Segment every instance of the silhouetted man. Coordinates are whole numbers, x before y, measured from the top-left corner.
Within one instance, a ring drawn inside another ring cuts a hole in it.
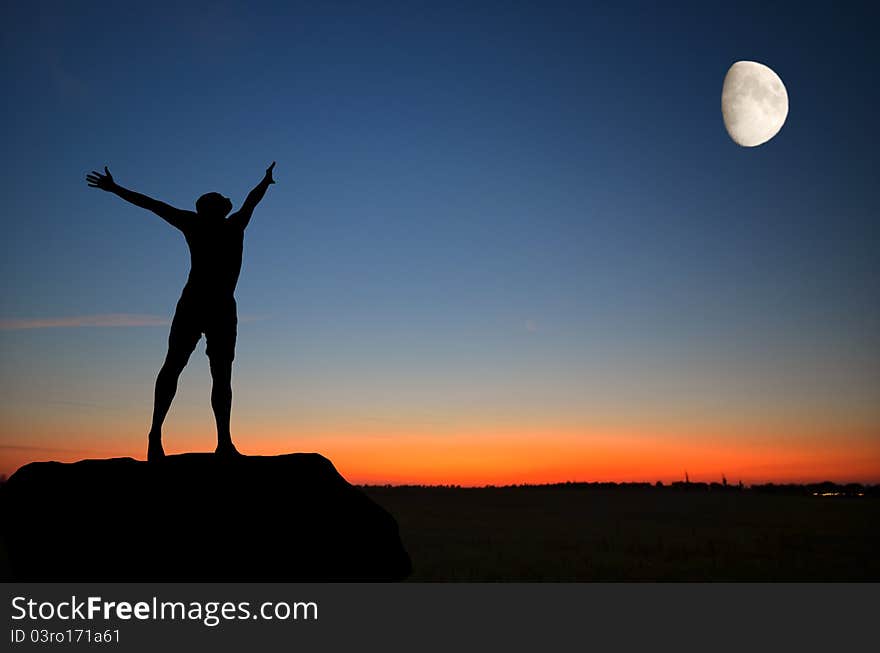
[[[237,327],[237,316],[234,292],[241,269],[244,233],[254,209],[274,181],[272,177],[274,162],[267,169],[264,177],[248,195],[240,210],[226,218],[232,207],[230,199],[215,192],[204,194],[196,202],[196,212],[181,210],[116,184],[107,167],[103,175],[94,171],[86,177],[89,186],[112,192],[127,201],[153,212],[183,232],[190,251],[191,269],[180,299],[170,328],[168,352],[156,381],[152,425],[149,435],[148,460],[155,461],[165,456],[161,441],[161,428],[176,391],[179,377],[201,336],[205,334],[213,384],[211,402],[216,421],[218,438],[216,454],[238,455],[230,434],[230,418],[232,397],[231,378]]]

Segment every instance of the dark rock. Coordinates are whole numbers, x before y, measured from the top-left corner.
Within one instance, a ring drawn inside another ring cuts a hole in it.
[[[27,464],[10,477],[0,492],[0,526],[7,548],[12,579],[26,581],[286,581],[403,580],[411,571],[410,560],[402,545],[395,518],[340,476],[330,461],[316,453],[222,458],[209,453],[169,456],[161,463],[146,463],[129,458],[86,460],[70,464],[47,462]]]

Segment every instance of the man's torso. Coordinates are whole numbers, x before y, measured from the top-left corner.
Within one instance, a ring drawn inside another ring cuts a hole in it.
[[[183,295],[200,300],[232,300],[240,273],[242,262],[244,231],[224,219],[215,223],[194,221],[183,230],[190,251],[191,267]]]

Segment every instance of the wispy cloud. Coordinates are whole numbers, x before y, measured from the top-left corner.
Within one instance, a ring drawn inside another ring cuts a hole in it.
[[[104,314],[80,316],[39,318],[9,319],[0,319],[0,331],[54,328],[114,327],[129,327],[166,326],[170,323],[167,317],[163,317],[152,315],[120,313],[116,314]]]
[[[38,318],[0,319],[0,331],[22,330],[56,328],[119,327],[139,327],[166,326],[170,325],[170,318],[146,314],[114,313],[81,316]],[[270,319],[270,315],[244,315],[239,317],[239,322],[246,323],[264,321]]]

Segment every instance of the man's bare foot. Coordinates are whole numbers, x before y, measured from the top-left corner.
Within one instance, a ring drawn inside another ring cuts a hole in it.
[[[147,459],[150,462],[157,462],[162,460],[166,457],[161,442],[153,442],[151,441],[148,446]]]
[[[150,462],[155,462],[163,460],[165,457],[165,453],[161,441],[161,434],[157,435],[151,432],[149,435],[149,440],[147,456],[147,460]]]
[[[231,457],[243,456],[237,450],[234,445],[231,441],[218,444],[215,451],[215,455]]]

